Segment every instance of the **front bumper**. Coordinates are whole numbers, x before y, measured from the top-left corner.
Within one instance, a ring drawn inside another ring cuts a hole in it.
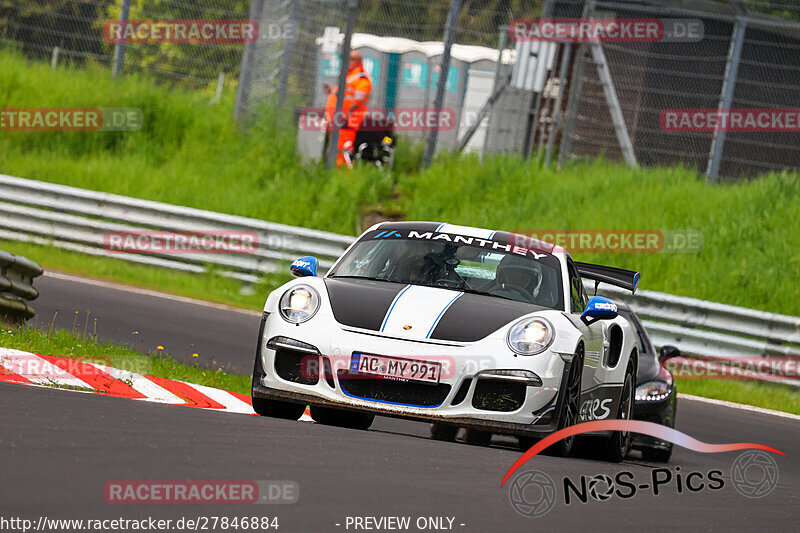
[[[423,342],[384,337],[364,332],[324,326],[327,321],[314,319],[315,328],[308,323],[298,325],[288,324],[276,315],[264,315],[254,373],[252,397],[298,403],[485,430],[505,434],[541,436],[557,430],[571,358],[548,352],[532,357],[517,356],[506,347],[504,337],[490,337],[468,345]],[[354,376],[341,364],[348,361],[353,352],[368,353],[401,358],[448,361],[449,372],[443,371],[438,385],[375,379]],[[483,374],[484,370],[522,370],[534,371],[540,384]],[[274,343],[275,338],[289,338],[307,345],[292,350],[286,343]],[[315,376],[302,370],[310,360],[321,372]],[[303,362],[299,371],[291,357]]]

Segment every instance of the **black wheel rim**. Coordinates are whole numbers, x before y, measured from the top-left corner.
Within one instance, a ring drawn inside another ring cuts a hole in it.
[[[573,359],[568,380],[567,399],[567,403],[562,428],[568,427],[576,423],[578,416],[580,392],[583,349],[581,346]],[[574,435],[563,439],[565,448],[571,448],[574,439]]]
[[[632,383],[630,375],[629,373],[626,377],[622,393],[619,416],[619,419],[624,420],[630,420],[632,413]],[[620,448],[623,452],[627,449],[630,437],[630,433],[627,431],[620,431]]]

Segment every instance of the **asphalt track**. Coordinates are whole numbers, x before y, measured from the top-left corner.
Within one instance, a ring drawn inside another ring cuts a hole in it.
[[[32,303],[38,315],[34,319],[40,327],[49,328],[55,316],[54,328],[94,332],[95,320],[99,341],[109,340],[146,352],[161,346],[177,360],[190,361],[194,353],[198,354],[197,362],[206,366],[215,366],[243,373],[251,372],[261,313],[241,311],[148,291],[132,290],[117,285],[56,274],[46,274],[35,281],[35,286],[40,292],[39,298]]]
[[[496,438],[491,448],[429,440],[426,425],[379,417],[370,431],[362,432],[309,424],[214,412],[64,391],[2,383],[0,389],[0,517],[51,518],[195,518],[199,516],[278,516],[281,532],[364,531],[346,527],[347,517],[410,516],[412,532],[418,517],[454,516],[453,531],[618,531],[622,529],[728,531],[797,531],[800,499],[800,420],[680,399],[677,430],[708,443],[754,442],[770,445],[788,454],[774,457],[780,473],[777,487],[763,498],[747,498],[732,488],[732,464],[741,452],[703,454],[677,447],[669,466],[674,478],[655,495],[652,489],[653,464],[632,457],[616,466],[588,456],[565,459],[537,456],[521,470],[539,470],[556,482],[555,506],[544,516],[532,518],[520,516],[509,503],[509,486],[499,487],[504,473],[519,456],[512,439]],[[53,304],[61,310],[87,307],[99,318],[98,332],[120,341],[133,330],[147,342],[163,342],[157,336],[236,365],[236,369],[250,364],[258,316],[97,286],[88,291],[79,282],[45,277],[37,286],[43,291],[37,306],[45,317]],[[294,480],[300,484],[300,502],[287,505],[110,505],[104,501],[103,488],[108,480]],[[613,475],[623,471],[631,472],[637,485],[652,485],[628,498],[612,495],[608,500],[564,503],[563,478],[580,485],[581,476]],[[677,467],[684,478],[691,472],[722,471],[723,489],[677,490]]]

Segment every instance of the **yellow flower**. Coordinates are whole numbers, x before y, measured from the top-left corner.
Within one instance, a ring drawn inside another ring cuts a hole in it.
[[[194,358],[195,358],[199,357],[197,353],[193,353],[192,356]]]
[[[163,350],[164,348],[163,346],[159,345],[157,347],[158,350]]]

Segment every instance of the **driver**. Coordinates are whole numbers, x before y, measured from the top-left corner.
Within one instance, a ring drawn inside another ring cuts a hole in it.
[[[499,291],[512,293],[519,292],[526,296],[529,302],[533,302],[534,298],[538,295],[543,279],[540,264],[525,258],[512,255],[508,255],[502,259],[497,268],[495,282]]]

